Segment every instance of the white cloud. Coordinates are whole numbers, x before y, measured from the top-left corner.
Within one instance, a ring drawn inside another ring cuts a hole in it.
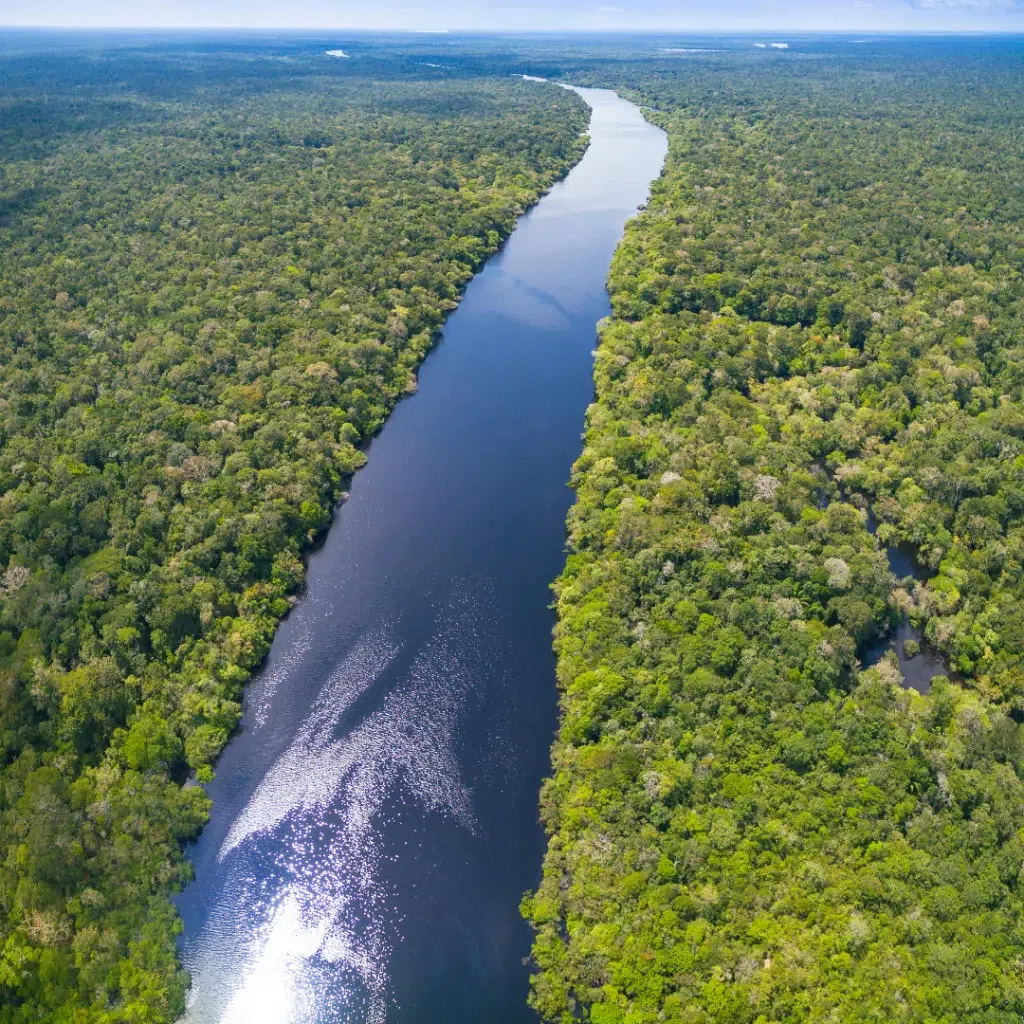
[[[1021,8],[1024,4],[1024,0],[910,0],[911,6],[921,10],[944,11],[1007,11]]]

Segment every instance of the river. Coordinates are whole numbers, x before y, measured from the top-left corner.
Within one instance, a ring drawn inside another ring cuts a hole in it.
[[[570,466],[579,452],[585,410],[591,399],[595,324],[610,312],[604,282],[625,222],[644,203],[668,149],[664,133],[645,122],[638,108],[606,90],[580,89],[592,112],[590,148],[577,167],[522,219],[505,245],[475,277],[420,374],[418,393],[399,405],[376,440],[322,547],[310,559],[306,593],[278,631],[265,667],[248,688],[242,725],[217,765],[212,819],[191,853],[197,879],[177,900],[185,924],[181,955],[193,978],[187,1024],[517,1024],[535,1019],[527,1008],[529,931],[518,915],[519,898],[539,881],[543,847],[537,803],[557,716],[549,584],[562,568]]]

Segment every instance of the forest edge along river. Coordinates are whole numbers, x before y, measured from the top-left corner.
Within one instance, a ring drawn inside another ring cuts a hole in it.
[[[418,393],[398,406],[378,437],[323,545],[310,559],[305,594],[278,632],[265,665],[248,689],[242,726],[218,762],[211,820],[191,854],[196,880],[177,900],[184,923],[182,957],[193,978],[187,1024],[380,1024],[516,1024],[534,1019],[526,1004],[530,935],[517,910],[522,895],[539,881],[544,844],[537,799],[557,721],[549,584],[562,568],[570,467],[580,450],[585,411],[593,396],[592,363],[596,324],[609,313],[606,274],[626,222],[644,202],[668,152],[665,134],[611,90],[575,89],[592,109],[589,149],[575,168],[523,217],[506,243],[473,280],[420,373]]]

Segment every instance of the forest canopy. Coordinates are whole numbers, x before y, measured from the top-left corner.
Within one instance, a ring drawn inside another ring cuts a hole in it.
[[[416,369],[473,272],[510,231],[518,215],[581,156],[587,111],[576,96],[498,77],[438,77],[409,61],[368,60],[356,68],[310,52],[193,50],[183,47],[11,54],[0,61],[0,1022],[165,1022],[181,1015],[187,979],[174,958],[178,920],[168,897],[189,877],[181,846],[207,819],[203,783],[239,717],[241,690],[303,582],[302,553],[327,524],[349,476],[365,460],[359,448],[415,383]]]
[[[573,79],[623,87],[670,134],[670,160],[645,212],[630,225],[610,273],[614,315],[602,328],[585,449],[574,470],[570,558],[556,587],[562,723],[541,805],[550,840],[542,886],[523,903],[535,930],[533,1004],[546,1022],[610,1024],[802,1024],[839,1021],[1014,1022],[1024,1016],[1024,744],[1024,283],[1024,119],[1020,41],[957,41],[809,44],[784,55],[737,52],[576,70]],[[948,667],[923,695],[908,689],[893,655],[868,668],[868,652],[907,618]],[[894,575],[884,548],[908,544],[924,567],[917,580]]]
[[[1024,282],[1024,65],[1017,40],[800,40],[783,53],[728,39],[345,42],[351,63],[303,43],[135,42],[113,51],[89,38],[43,53],[29,39],[8,45],[0,69],[0,1022],[168,1022],[181,1012],[187,980],[173,955],[177,921],[168,897],[189,878],[181,848],[207,818],[204,783],[238,718],[242,689],[303,582],[302,554],[326,526],[369,437],[404,393],[465,283],[529,204],[579,158],[586,111],[569,93],[510,80],[513,70],[620,89],[670,133],[670,159],[648,207],[629,227],[610,274],[613,316],[602,325],[584,450],[574,470],[568,563],[555,588],[562,719],[541,811],[549,842],[542,883],[522,904],[535,932],[532,1005],[550,1024],[799,1024],[837,1021],[1008,1024],[1024,1017]],[[908,688],[896,654],[874,655],[907,622],[946,669],[922,694]],[[885,553],[912,550],[920,570],[903,577]]]

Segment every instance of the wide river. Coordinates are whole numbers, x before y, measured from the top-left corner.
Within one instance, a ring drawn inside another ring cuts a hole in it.
[[[535,1018],[526,1005],[530,935],[517,910],[521,896],[538,883],[544,847],[537,806],[557,717],[549,585],[563,565],[568,472],[580,449],[585,410],[591,399],[595,325],[610,312],[605,287],[610,261],[627,219],[644,203],[667,154],[666,136],[613,91],[578,89],[592,109],[591,146],[578,166],[535,207],[471,283],[420,374],[418,394],[399,405],[376,440],[321,549],[310,558],[307,591],[278,632],[266,664],[247,692],[243,723],[217,766],[212,819],[192,852],[197,881],[177,900],[185,923],[182,953],[193,980],[187,1024],[522,1024]]]

